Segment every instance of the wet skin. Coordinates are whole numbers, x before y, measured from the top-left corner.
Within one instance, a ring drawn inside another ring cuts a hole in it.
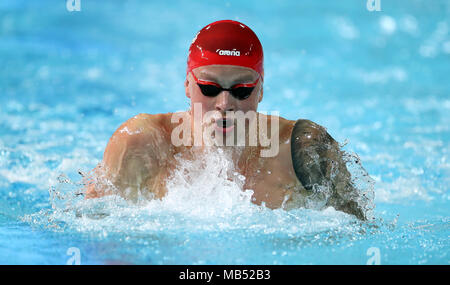
[[[269,131],[275,118],[279,120],[279,153],[272,157],[260,157],[261,146],[247,146],[243,148],[224,147],[231,151],[231,156],[237,171],[246,177],[244,189],[253,189],[253,202],[259,205],[263,203],[268,207],[289,209],[309,206],[317,200],[323,199],[322,207],[329,206],[354,215],[361,219],[365,219],[365,214],[355,201],[358,194],[350,182],[351,177],[346,168],[338,145],[324,128],[308,120],[291,121],[280,117],[267,116]],[[172,113],[166,114],[140,114],[130,119],[120,126],[110,139],[104,153],[103,161],[94,169],[95,175],[104,179],[91,180],[86,190],[86,198],[100,197],[110,193],[108,189],[114,188],[121,195],[132,200],[140,194],[151,199],[160,199],[167,193],[166,184],[167,179],[176,166],[175,153],[188,160],[196,159],[198,153],[206,151],[207,146],[174,146],[171,141],[171,134],[178,123],[171,123]],[[185,112],[186,117],[191,118],[191,128],[195,128],[193,113],[200,105],[202,115],[209,111],[216,111],[226,118],[226,111],[256,111],[263,97],[263,81],[259,80],[250,97],[244,100],[235,99],[228,91],[223,91],[216,97],[205,97],[189,72],[185,82],[185,92],[191,103],[191,109]],[[197,68],[193,70],[197,78],[218,83],[225,89],[239,83],[254,83],[260,75],[251,69],[237,66],[212,65]],[[329,197],[314,194],[314,184],[331,186]]]

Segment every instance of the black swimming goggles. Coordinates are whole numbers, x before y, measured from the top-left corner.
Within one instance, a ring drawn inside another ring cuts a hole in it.
[[[215,97],[223,91],[229,91],[233,97],[239,100],[244,100],[248,98],[251,94],[258,82],[260,77],[253,83],[247,84],[237,84],[229,88],[224,88],[218,84],[214,82],[202,80],[197,78],[193,72],[191,72],[193,77],[200,89],[203,95],[209,97]]]

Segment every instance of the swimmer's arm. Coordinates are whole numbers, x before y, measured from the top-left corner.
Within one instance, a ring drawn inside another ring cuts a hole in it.
[[[102,162],[94,169],[95,183],[92,182],[88,184],[85,198],[95,198],[110,194],[118,194],[133,199],[142,191],[149,186],[151,179],[157,176],[160,169],[158,161],[158,153],[161,142],[161,137],[162,133],[158,126],[148,119],[145,120],[139,115],[122,124],[111,137],[105,150]],[[154,189],[146,189],[145,192],[150,192]]]
[[[327,185],[331,186],[331,196],[328,200],[326,206],[331,206],[338,210],[351,214],[362,220],[366,220],[366,214],[363,208],[355,201],[359,194],[358,190],[351,184],[351,175],[347,169],[345,161],[343,160],[342,153],[337,142],[332,138],[324,128],[308,120],[298,120],[295,124],[292,134],[291,141],[291,150],[293,165],[298,179],[306,189],[311,191],[314,185]]]
[[[105,193],[105,185],[102,184],[98,182],[98,177],[102,176],[101,175],[102,167],[102,163],[98,163],[96,167],[92,170],[88,177],[85,178],[85,180],[84,184],[86,188],[85,195],[85,199],[98,198],[107,195],[107,193]]]

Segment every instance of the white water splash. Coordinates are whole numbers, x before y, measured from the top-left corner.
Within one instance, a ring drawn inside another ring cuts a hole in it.
[[[167,183],[168,193],[162,200],[140,200],[136,204],[115,195],[111,195],[96,199],[83,199],[72,189],[78,185],[70,182],[65,176],[60,182],[60,187],[54,190],[60,194],[53,196],[53,210],[43,210],[37,213],[23,216],[23,221],[57,230],[71,229],[79,232],[93,233],[102,238],[106,238],[109,234],[118,233],[132,235],[186,231],[216,231],[243,230],[257,233],[272,234],[277,233],[301,235],[332,231],[354,232],[356,217],[328,208],[321,211],[309,209],[298,209],[287,211],[280,209],[274,210],[253,204],[251,200],[252,190],[243,188],[246,178],[236,172],[229,152],[218,149],[200,156],[194,161],[185,161],[178,157],[179,165]],[[63,189],[71,188],[68,192]]]
[[[228,216],[235,213],[251,212],[255,207],[251,202],[253,191],[249,189],[243,189],[245,181],[245,177],[236,172],[235,167],[231,158],[231,153],[220,148],[203,154],[194,161],[184,161],[180,158],[177,158],[179,166],[170,179],[167,184],[168,194],[163,201],[163,206],[175,211],[179,211],[183,214],[198,218],[219,217]]]

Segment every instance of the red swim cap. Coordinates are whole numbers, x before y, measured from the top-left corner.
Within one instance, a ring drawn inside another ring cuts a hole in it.
[[[225,65],[236,65],[251,68],[263,76],[263,51],[261,43],[255,33],[247,26],[239,22],[231,20],[220,20],[212,23],[201,29],[193,40],[189,50],[187,65],[187,74],[192,70],[198,67],[203,66],[216,64]]]

